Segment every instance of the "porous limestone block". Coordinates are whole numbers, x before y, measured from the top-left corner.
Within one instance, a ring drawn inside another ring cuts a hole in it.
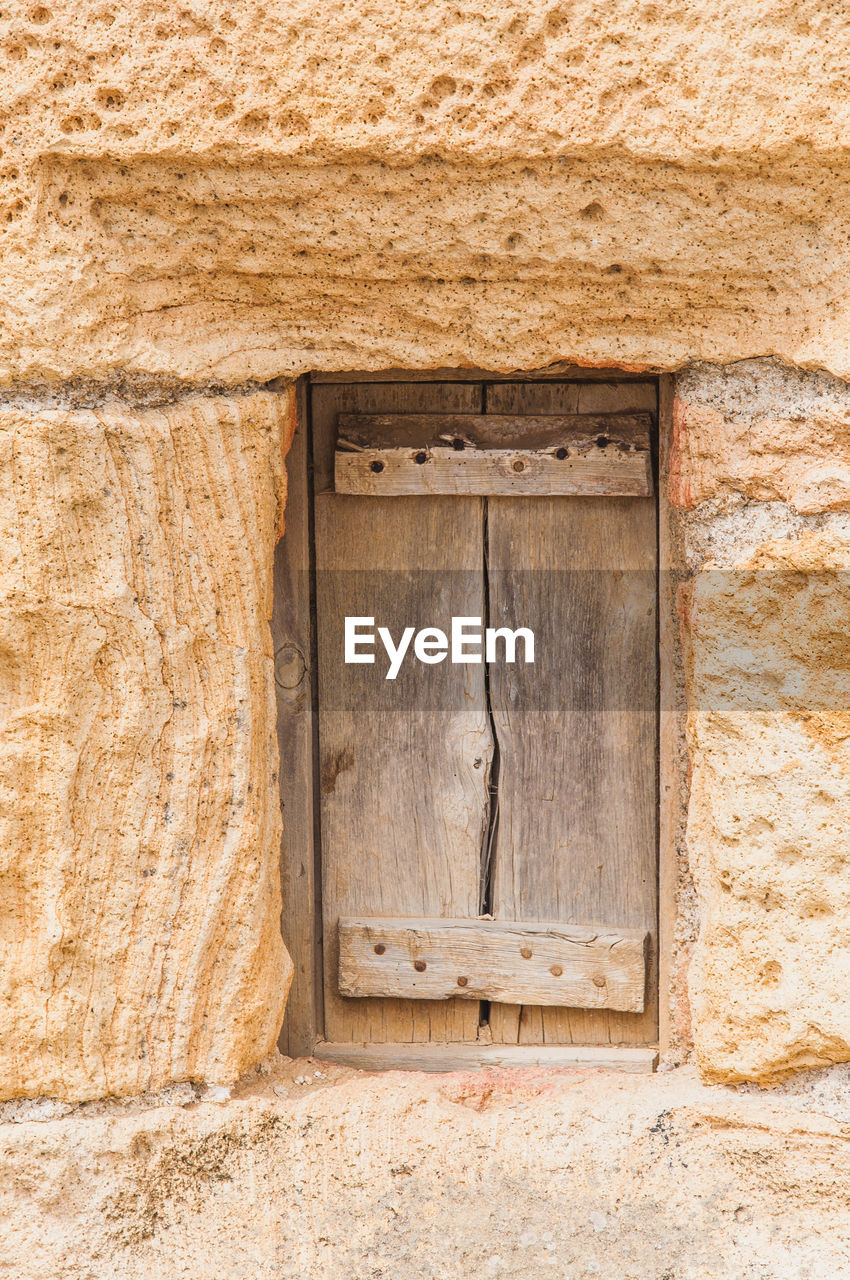
[[[188,1079],[228,1082],[271,1050],[279,1028],[292,969],[279,931],[279,811],[270,619],[273,552],[285,494],[283,459],[293,425],[291,396],[260,393],[238,398],[194,398],[139,412],[114,405],[92,410],[3,409],[0,419],[0,1096],[78,1099],[129,1094]]]
[[[850,384],[832,376],[787,368],[775,360],[747,360],[723,367],[693,366],[677,377],[672,452],[670,462],[669,496],[674,505],[688,509],[712,499],[738,495],[762,501],[785,501],[801,515],[850,508]]]
[[[560,359],[675,367],[692,358],[727,360],[771,351],[789,360],[848,372],[850,225],[846,199],[850,113],[844,80],[850,36],[842,4],[816,0],[804,10],[777,0],[751,5],[648,5],[645,0],[487,0],[470,9],[444,0],[373,0],[334,6],[306,0],[209,0],[205,5],[50,3],[11,4],[0,18],[0,175],[0,380],[106,375],[127,369],[233,383],[319,369],[456,365],[533,368]]]
[[[705,1077],[718,1081],[772,1080],[794,1070],[850,1059],[850,680],[850,536],[844,532],[809,530],[765,545],[732,567],[705,566],[682,601],[688,648],[689,739],[693,768],[687,844],[700,907],[700,933],[690,974],[697,1060]]]
[[[774,161],[765,169],[736,160],[729,172],[697,158],[684,169],[663,158],[617,152],[504,156],[499,146],[479,161],[460,148],[437,157],[409,139],[391,164],[364,148],[329,162],[236,149],[228,156],[223,146],[208,153],[137,157],[59,148],[44,158],[21,273],[8,287],[20,301],[0,331],[0,379],[112,375],[117,370],[228,382],[289,376],[306,371],[478,365],[486,369],[538,368],[554,362],[668,368],[693,358],[729,360],[770,351],[847,370],[846,327],[836,301],[850,272],[850,213],[840,198],[848,171],[820,160]],[[829,324],[818,342],[811,336],[824,304],[804,287],[809,265],[800,258],[800,225],[822,221],[825,204],[831,210],[817,247],[829,285]]]

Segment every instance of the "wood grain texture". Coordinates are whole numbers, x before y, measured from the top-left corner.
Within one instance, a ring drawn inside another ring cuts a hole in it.
[[[540,494],[645,496],[653,492],[650,440],[651,418],[646,412],[546,415],[339,415],[340,436],[335,456],[335,491],[376,496],[401,496],[419,494],[531,496]]]
[[[371,499],[329,493],[338,411],[400,412],[407,407],[460,412],[480,406],[480,387],[466,385],[407,388],[403,385],[313,388],[316,485],[315,509],[319,664],[320,743],[326,1036],[330,1039],[364,1041],[475,1040],[478,1021],[476,1005],[463,1001],[346,1000],[338,994],[336,943],[339,916],[384,914],[473,915],[478,911],[480,851],[488,813],[488,779],[492,750],[482,667],[408,664],[394,683],[385,682],[383,668],[343,665],[342,625],[345,615],[373,615],[397,637],[403,625],[427,626],[453,614],[482,616],[484,604],[482,571],[483,503],[475,498],[417,498],[377,505]]]
[[[441,1073],[476,1070],[481,1068],[506,1069],[521,1067],[576,1068],[591,1068],[643,1074],[653,1073],[658,1059],[657,1051],[651,1048],[618,1046],[482,1044],[432,1043],[419,1044],[318,1042],[313,1057],[363,1070],[378,1071],[402,1070]]]
[[[287,459],[287,492],[284,534],[275,552],[272,639],[274,648],[278,746],[280,759],[280,798],[283,827],[281,846],[282,934],[295,967],[278,1048],[291,1057],[310,1054],[322,1026],[317,1003],[321,998],[319,942],[314,837],[314,743],[310,597],[310,513],[309,509],[306,382],[297,388],[297,424]]]
[[[676,1040],[689,1040],[690,1028],[684,1018],[678,1026],[674,1024],[673,1001],[682,991],[675,991],[674,934],[676,925],[679,870],[679,841],[687,818],[681,778],[686,775],[684,739],[684,693],[676,691],[682,665],[681,644],[675,594],[677,563],[673,510],[667,497],[669,469],[673,435],[673,403],[674,387],[672,375],[664,375],[659,380],[659,735],[659,1046],[661,1053],[682,1051],[682,1045]]]
[[[381,497],[429,494],[480,496],[573,496],[600,495],[642,497],[653,492],[651,460],[648,453],[615,453],[597,448],[562,460],[551,451],[476,449],[458,453],[449,448],[433,448],[426,453],[407,449],[368,449],[361,452],[337,451],[335,465],[336,492]]]
[[[455,451],[495,448],[556,448],[561,445],[573,451],[592,450],[599,441],[603,453],[607,445],[612,452],[634,450],[646,452],[650,446],[651,416],[647,413],[610,413],[511,414],[433,414],[421,413],[399,414],[338,414],[339,447],[362,448],[431,448],[448,445]]]
[[[490,624],[518,626],[532,615],[559,670],[524,686],[519,668],[500,668],[517,679],[509,685],[492,680],[493,710],[503,752],[500,847],[493,873],[494,909],[503,916],[609,927],[613,923],[653,937],[645,1013],[493,1003],[490,1020],[497,1041],[647,1044],[655,1039],[655,540],[654,503],[645,499],[534,499],[489,500]],[[324,836],[336,829],[341,839],[336,855],[324,847],[326,1035],[331,1042],[445,1042],[475,1039],[478,1018],[463,1015],[463,1001],[339,997],[335,927],[340,915],[476,916],[478,905],[459,907],[455,886],[473,897],[472,855],[487,826],[486,783],[492,752],[484,702],[467,688],[463,704],[476,710],[477,813],[460,835],[450,831],[459,775],[421,751],[421,742],[447,742],[439,720],[447,711],[445,684],[432,702],[410,687],[385,732],[390,704],[372,701],[353,706],[322,691],[322,822]],[[458,510],[473,504],[481,517],[485,507],[474,498],[412,497],[375,506],[373,499],[332,493],[337,414],[430,417],[433,412],[462,414],[465,436],[482,401],[475,385],[430,387],[397,383],[314,386],[316,517],[320,615],[324,590],[328,615],[365,612],[397,634],[403,625],[439,624],[432,608],[420,617],[417,609],[432,597],[422,574],[462,568],[452,587],[440,595],[444,613],[480,614],[483,601],[472,585],[480,565],[471,524],[458,525]],[[644,414],[656,408],[653,383],[598,380],[591,384],[488,384],[485,393],[493,416],[563,417],[569,413]],[[352,570],[383,571],[385,587],[366,609]],[[443,827],[423,858],[405,856],[401,841]],[[365,801],[357,775],[355,747],[369,760]],[[555,787],[566,781],[575,791],[567,820]],[[533,856],[514,855],[536,833],[544,836]],[[449,806],[434,803],[450,779]],[[342,640],[326,628],[325,642],[339,648]],[[396,433],[421,429],[407,420]],[[511,618],[510,601],[524,610]],[[401,512],[415,505],[413,520]]]
[[[440,367],[425,370],[389,369],[373,371],[347,371],[342,373],[315,371],[307,375],[313,385],[368,383],[400,383],[404,384],[444,382],[471,382],[483,384],[528,385],[528,377],[512,372],[501,374],[475,368]],[[618,369],[614,378],[611,370],[565,364],[555,364],[534,375],[536,385],[557,384],[561,396],[564,388],[574,388],[577,394],[588,384],[601,384],[618,388],[627,384],[643,389],[647,402],[643,407],[655,412],[655,381],[644,373],[633,373]]]
[[[649,499],[540,499],[532,500],[490,499],[487,510],[491,625],[528,625],[536,632],[538,657],[534,667],[494,665],[489,674],[493,717],[500,750],[499,823],[493,880],[493,915],[515,920],[546,918],[604,926],[608,921],[656,934],[656,796],[657,786],[656,527],[654,503]],[[494,1039],[519,1042],[648,1043],[656,1038],[655,958],[653,954],[646,1011],[642,1014],[495,1006],[490,1013]],[[523,393],[515,386],[486,388],[488,409],[539,412],[542,402],[557,405],[557,389],[530,384]]]
[[[592,930],[541,922],[376,918],[339,921],[339,990],[349,997],[386,996],[439,1000],[453,997],[511,1003],[642,1012],[644,1007],[646,934],[639,931]]]
[[[581,414],[657,414],[657,389],[654,379],[638,378],[630,379],[619,374],[613,379],[608,371],[589,371],[580,381],[566,382],[541,379],[535,381],[487,379],[485,385],[485,409],[487,413],[507,415],[520,414],[546,415]],[[529,386],[534,388],[533,401],[529,399]]]

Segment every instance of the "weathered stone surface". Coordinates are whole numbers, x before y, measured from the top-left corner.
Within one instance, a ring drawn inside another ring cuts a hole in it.
[[[92,160],[59,152],[43,162],[32,252],[21,266],[39,293],[38,330],[29,332],[34,311],[26,308],[6,331],[9,350],[0,369],[6,376],[105,375],[117,368],[237,381],[321,369],[478,365],[485,368],[536,367],[568,357],[587,363],[672,366],[693,355],[722,360],[771,351],[846,368],[844,350],[809,343],[813,302],[800,279],[799,225],[821,218],[824,181],[843,189],[845,174],[774,164],[767,176],[751,166],[731,177],[704,164],[676,171],[673,192],[669,163],[631,157],[494,159],[485,164],[426,158],[390,165],[367,156],[327,165],[235,158]],[[839,267],[850,250],[850,222],[839,214],[823,239],[832,281],[847,277]],[[80,267],[72,294],[60,266],[70,260]],[[711,271],[694,270],[700,261],[711,261]]]
[[[796,511],[807,513],[850,508],[850,386],[837,378],[788,369],[774,361],[744,361],[726,368],[695,367],[677,378],[677,396],[674,407],[674,446],[671,460],[669,497],[678,506],[693,507],[707,500],[736,493],[760,500],[786,500]]]
[[[848,159],[850,108],[843,86],[850,41],[844,9],[828,3],[658,10],[639,1],[480,5],[474,14],[443,3],[265,7],[247,0],[165,12],[163,4],[112,7],[86,0],[72,7],[11,6],[0,22],[4,234],[0,258],[0,381],[154,373],[231,383],[312,368],[453,365],[532,367],[554,360],[665,366],[765,352],[850,373]],[[9,505],[0,534],[8,558],[1,691],[10,710],[2,767],[8,984],[1,1009],[0,1076],[14,1092],[75,1097],[136,1090],[195,1075],[225,1081],[269,1047],[287,981],[276,929],[274,768],[266,617],[278,410],[260,430],[239,415],[263,398],[180,411],[7,415]],[[775,866],[788,842],[805,850],[802,867],[839,921],[844,883],[811,819],[823,802],[814,782],[827,750],[793,700],[770,718],[761,647],[773,645],[769,609],[785,614],[777,644],[792,645],[798,608],[749,581],[739,599],[705,578],[696,590],[692,738],[697,762],[691,837],[706,922],[695,974],[701,1060],[710,1074],[761,1076],[848,1053],[840,998],[828,1002],[812,976],[822,962],[839,990],[844,954],[811,919],[779,924],[757,898],[777,876],[791,916],[795,881]],[[715,395],[682,383],[674,496],[685,506],[716,498],[783,499],[805,514],[842,508],[850,495],[846,390],[791,374],[782,394],[731,408],[737,390],[720,373]],[[804,600],[794,672],[841,667],[844,650]],[[748,798],[753,833],[781,818],[792,827],[753,868],[728,832],[739,794]],[[752,1035],[719,956],[753,984],[749,963],[784,966],[768,1002],[758,986]],[[834,848],[845,816],[840,737],[834,737]],[[718,905],[729,851],[737,890],[725,933]],[[712,708],[716,686],[744,697],[744,711]],[[741,633],[757,652],[749,666],[723,640]],[[810,966],[780,957],[809,944]],[[768,610],[766,620],[746,613],[749,595]],[[779,654],[773,685],[787,694]],[[783,751],[802,763],[782,774]]]
[[[69,151],[147,153],[167,147],[202,152],[228,144],[259,154],[316,152],[326,160],[366,145],[388,163],[416,148],[443,154],[459,150],[485,160],[495,153],[514,157],[598,145],[664,152],[678,162],[715,148],[722,159],[753,153],[761,146],[836,154],[850,143],[850,110],[838,83],[850,46],[842,7],[822,0],[791,12],[775,0],[745,12],[730,5],[689,10],[648,8],[643,0],[616,0],[602,12],[588,0],[566,7],[549,0],[487,0],[468,13],[448,4],[362,0],[356,6],[315,8],[303,0],[269,6],[260,0],[214,1],[192,10],[170,11],[161,4],[105,11],[92,0],[72,7],[10,8],[4,16],[5,101],[17,107],[22,147],[32,148],[49,136]]]
[[[279,933],[279,810],[270,634],[272,554],[284,499],[283,453],[291,430],[291,398],[263,393],[232,399],[196,398],[139,413],[115,405],[92,411],[5,409],[0,416],[0,946],[0,1096],[82,1098],[133,1093],[179,1080],[231,1081],[275,1044],[291,970]]]
[[[769,1097],[700,1086],[686,1073],[628,1078],[576,1073],[481,1073],[472,1075],[359,1077],[320,1063],[296,1062],[242,1090],[229,1102],[141,1109],[94,1106],[54,1121],[0,1124],[0,1273],[16,1280],[249,1280],[370,1280],[377,1276],[598,1280],[830,1280],[846,1274],[850,1245],[850,1135],[846,1106],[829,1107],[829,1094]]]
[[[699,941],[688,975],[700,1067],[714,1079],[770,1078],[806,1065],[850,1058],[850,1007],[846,999],[844,919],[850,885],[841,835],[850,813],[844,733],[847,649],[843,634],[850,582],[850,395],[847,384],[825,374],[807,374],[770,360],[688,368],[676,378],[675,435],[668,494],[681,511],[682,559],[697,576],[691,598],[683,597],[683,637],[692,657],[688,692],[692,778],[688,823],[688,858],[697,888]],[[677,957],[688,962],[687,921],[678,920]],[[674,985],[681,995],[681,966]]]
[[[676,365],[694,357],[723,360],[767,353],[848,372],[850,221],[846,203],[850,117],[843,77],[850,50],[846,14],[834,3],[658,7],[639,0],[510,3],[492,0],[472,12],[441,0],[318,7],[307,0],[269,6],[250,0],[171,10],[162,4],[113,6],[82,0],[73,6],[12,5],[0,26],[4,244],[0,260],[0,379],[95,375],[130,369],[236,382],[308,369],[477,363],[485,367],[532,367],[565,358],[589,362]]]
[[[684,614],[690,652],[689,731],[693,768],[687,842],[700,905],[701,929],[690,976],[697,1059],[706,1077],[719,1080],[769,1079],[792,1070],[850,1058],[850,864],[845,835],[850,821],[850,656],[850,533],[840,527],[768,543],[733,567],[707,567],[697,575]]]

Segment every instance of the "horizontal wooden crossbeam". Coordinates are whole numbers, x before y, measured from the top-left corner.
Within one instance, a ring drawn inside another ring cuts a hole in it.
[[[433,1000],[460,998],[514,1004],[602,1009],[641,1013],[645,1005],[647,933],[638,930],[593,928],[553,923],[375,917],[339,920],[339,991],[351,997],[393,997]]]
[[[597,1069],[633,1073],[652,1073],[657,1065],[658,1051],[652,1047],[557,1045],[472,1044],[428,1042],[414,1043],[338,1043],[318,1041],[311,1054],[319,1059],[371,1071],[403,1070],[439,1073],[485,1069],[503,1069],[537,1067],[556,1069]]]
[[[651,418],[647,413],[526,416],[454,414],[388,415],[339,414],[334,466],[336,492],[372,496],[403,496],[429,494],[513,496],[650,496],[653,488],[650,442]]]

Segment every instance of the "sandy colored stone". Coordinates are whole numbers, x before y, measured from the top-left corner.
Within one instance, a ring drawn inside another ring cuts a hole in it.
[[[845,383],[822,374],[808,376],[770,361],[743,361],[726,369],[694,368],[679,379],[674,407],[674,437],[670,469],[669,498],[675,505],[691,508],[708,500],[736,493],[762,501],[785,501],[801,514],[850,508],[850,387]]]
[[[0,21],[0,104],[3,242],[0,252],[0,382],[28,379],[63,402],[83,376],[137,389],[134,373],[233,384],[316,368],[539,367],[554,361],[665,367],[767,354],[848,374],[850,223],[846,199],[850,106],[844,86],[850,36],[842,5],[657,7],[640,0],[478,6],[474,13],[445,3],[328,6],[213,3],[190,7],[11,4]],[[264,396],[146,412],[29,409],[19,382],[3,415],[8,508],[0,515],[5,601],[0,693],[10,710],[0,762],[6,989],[0,1001],[0,1074],[13,1092],[75,1097],[131,1092],[191,1077],[226,1081],[270,1046],[288,978],[275,924],[277,807],[267,622],[278,447],[284,415]],[[846,820],[841,739],[826,710],[813,728],[783,682],[818,671],[842,696],[841,584],[822,608],[756,576],[739,594],[711,584],[709,573],[696,588],[692,715],[695,785],[690,838],[705,922],[693,978],[701,1060],[709,1074],[762,1076],[849,1054],[840,991],[843,980],[841,833]],[[685,506],[713,499],[787,500],[802,514],[836,510],[850,495],[846,389],[795,373],[781,383],[776,364],[764,397],[745,369],[681,381],[674,496]],[[816,778],[828,765],[829,817],[821,835]],[[738,796],[749,800],[747,839],[733,836]],[[783,862],[785,847],[799,849],[805,894]],[[756,650],[751,661],[735,650],[739,634]],[[729,864],[737,890],[717,888]],[[782,886],[777,914],[768,887]]]
[[[795,362],[848,372],[850,221],[845,199],[850,116],[844,78],[850,47],[846,13],[838,3],[659,6],[640,0],[516,3],[490,0],[473,11],[441,0],[326,5],[218,0],[188,7],[82,0],[75,4],[11,4],[0,21],[0,103],[3,245],[0,261],[0,379],[94,376],[133,370],[235,382],[310,369],[467,364],[531,368],[562,359],[672,367],[694,358],[725,360],[773,352]]]
[[[282,456],[291,428],[291,398],[262,393],[233,399],[198,398],[139,412],[115,405],[88,411],[5,409],[0,416],[0,944],[0,1093],[5,1097],[46,1095],[75,1099],[134,1093],[183,1080],[231,1081],[274,1045],[292,969],[279,933],[277,756],[270,633],[271,563],[285,495]]]
[[[177,1106],[80,1109],[63,1119],[0,1125],[0,1273],[21,1280],[306,1280],[370,1280],[377,1276],[605,1280],[838,1280],[850,1254],[850,1127],[828,1097],[743,1094],[700,1086],[686,1073],[629,1078],[577,1073],[499,1072],[444,1076],[359,1076],[303,1060],[242,1088],[231,1101]]]
[[[690,1041],[688,983],[692,989],[700,1063],[715,1079],[776,1076],[806,1063],[847,1058],[848,1028],[843,996],[843,875],[840,854],[847,802],[841,756],[827,758],[814,726],[841,724],[845,657],[839,634],[847,601],[844,549],[850,546],[850,490],[846,484],[850,418],[848,384],[828,375],[792,369],[775,359],[689,367],[678,374],[668,495],[673,502],[677,565],[697,575],[692,608],[682,597],[682,637],[694,660],[688,690],[692,779],[687,847],[680,849],[670,996],[674,1019],[671,1054],[680,1060]],[[825,802],[820,780],[838,773]],[[692,905],[687,879],[697,876],[697,901]],[[764,549],[787,547],[774,564]]]
[[[806,529],[799,537],[768,544],[733,568],[707,567],[697,575],[683,612],[689,636],[689,734],[693,768],[687,842],[699,901],[701,926],[690,978],[697,1060],[706,1077],[717,1080],[770,1080],[793,1070],[850,1059],[850,858],[845,835],[850,821],[850,646],[846,624],[850,611],[850,538]]]

